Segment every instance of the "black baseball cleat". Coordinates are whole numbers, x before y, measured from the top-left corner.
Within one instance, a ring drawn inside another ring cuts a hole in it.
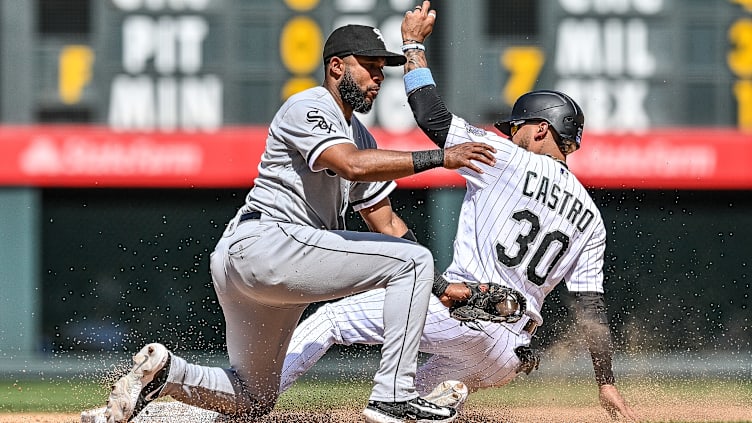
[[[158,397],[167,380],[171,359],[170,352],[161,344],[153,343],[145,346],[133,357],[134,365],[127,375],[122,377],[113,385],[104,415],[108,423],[126,423],[136,416],[152,401]]]
[[[453,422],[457,417],[457,411],[451,407],[439,406],[420,397],[402,402],[391,402],[369,401],[368,406],[364,409],[363,413],[368,423],[401,423],[405,422],[428,423],[432,423]]]

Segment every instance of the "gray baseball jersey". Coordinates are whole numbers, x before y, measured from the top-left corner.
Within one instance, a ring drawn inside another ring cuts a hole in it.
[[[344,143],[355,143],[359,149],[377,148],[376,141],[353,114],[350,125],[329,92],[324,87],[315,87],[294,96],[284,104],[271,123],[266,148],[258,168],[258,176],[247,198],[246,205],[240,213],[256,210],[278,221],[305,225],[325,229],[345,229],[344,216],[350,203],[355,211],[371,206],[386,197],[396,186],[396,182],[350,182],[335,175],[331,170],[315,168],[316,160],[325,149],[333,145]]]
[[[285,354],[294,329],[308,304],[344,297],[377,288],[384,288],[382,361],[376,374],[370,399],[389,402],[409,400],[417,396],[414,377],[416,371],[420,336],[425,321],[433,278],[433,258],[427,249],[415,243],[384,234],[344,231],[344,215],[349,203],[357,210],[378,203],[394,189],[395,182],[353,183],[316,166],[317,159],[325,149],[341,143],[354,143],[360,148],[376,148],[374,139],[355,117],[348,123],[329,92],[321,86],[297,94],[288,99],[273,119],[259,168],[259,175],[244,204],[227,226],[211,257],[212,280],[225,318],[230,369],[194,365],[173,354],[168,381],[162,393],[189,404],[231,415],[258,416],[269,412],[276,402]]]

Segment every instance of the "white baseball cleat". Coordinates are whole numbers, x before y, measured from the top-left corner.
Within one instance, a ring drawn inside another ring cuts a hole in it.
[[[369,401],[367,406],[362,413],[365,417],[366,422],[371,423],[401,423],[405,422],[418,423],[448,423],[454,421],[457,416],[457,411],[450,407],[436,405],[420,397],[417,397],[410,400],[401,402],[395,402]]]
[[[122,377],[113,385],[104,415],[107,423],[126,423],[139,414],[148,403],[157,398],[166,381],[169,372],[170,358],[170,353],[163,345],[156,343],[145,345],[133,358],[134,365],[127,375]]]
[[[460,411],[468,397],[469,392],[467,386],[462,382],[453,380],[449,380],[439,384],[433,391],[423,398],[440,406],[444,406],[451,407],[459,411]]]

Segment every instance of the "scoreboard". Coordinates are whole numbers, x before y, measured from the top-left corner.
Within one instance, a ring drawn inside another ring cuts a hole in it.
[[[452,108],[485,122],[507,109],[519,95],[534,88],[556,88],[570,93],[588,112],[588,130],[637,131],[666,126],[720,126],[752,129],[752,1],[748,0],[525,0],[456,2],[436,0],[433,5],[440,12],[435,32],[428,40],[430,61]],[[401,15],[413,5],[414,1],[292,0],[109,0],[88,3],[93,17],[82,44],[62,45],[57,41],[36,47],[39,54],[57,54],[60,78],[55,88],[59,102],[54,108],[81,107],[80,101],[88,102],[90,120],[122,130],[217,130],[221,125],[266,124],[282,101],[293,93],[320,83],[322,73],[321,48],[331,29],[346,23],[363,23],[379,27],[393,49],[399,48]],[[391,69],[370,124],[399,131],[413,125],[405,110],[398,69]],[[89,90],[94,94],[84,99],[80,93]]]
[[[442,42],[451,58],[446,64],[449,79],[459,86],[456,102],[469,98],[460,108],[472,110],[488,120],[524,92],[536,88],[555,88],[571,94],[586,111],[586,131],[613,132],[643,131],[661,127],[721,126],[752,130],[752,104],[749,99],[749,84],[752,68],[752,2],[740,0],[556,0],[547,2],[499,1],[483,2],[485,9],[467,13],[460,12],[471,5],[446,3],[455,9],[453,24],[441,26],[446,38]],[[514,6],[524,8],[536,18],[525,23],[526,13],[507,13]],[[474,110],[471,103],[482,99],[482,105]]]
[[[119,173],[112,183],[106,169],[133,169],[139,157],[170,150],[190,151],[191,173],[171,175],[185,186],[246,185],[253,173],[217,177],[215,170],[229,167],[225,162],[207,162],[213,144],[223,140],[237,144],[216,149],[232,150],[250,142],[254,153],[263,143],[264,129],[281,103],[293,93],[321,83],[323,73],[321,53],[326,36],[339,25],[358,22],[380,28],[390,49],[399,50],[401,17],[416,4],[415,0],[41,0],[37,2],[0,2],[0,89],[3,93],[0,114],[7,130],[0,132],[0,144],[4,150],[0,184],[47,184],[160,186],[160,169]],[[586,111],[586,128],[582,152],[572,156],[574,170],[586,183],[608,187],[752,188],[752,171],[745,165],[752,156],[752,0],[435,0],[431,5],[439,11],[435,32],[426,40],[430,65],[449,110],[480,126],[488,126],[509,111],[516,97],[532,89],[557,89],[569,93]],[[379,145],[389,148],[431,148],[414,123],[403,90],[400,68],[390,68],[373,111],[361,119],[379,133]],[[90,162],[115,162],[99,174],[77,174],[68,182],[60,177],[80,171],[65,164],[85,155]],[[420,179],[412,185],[432,187],[462,183],[456,179]],[[81,125],[74,130],[82,140],[71,141],[71,132],[53,125]],[[611,172],[613,157],[626,158],[621,172]],[[234,169],[255,169],[255,158],[234,165]],[[32,125],[32,130],[6,127],[14,124]],[[131,162],[117,164],[118,157],[131,157]]]
[[[667,126],[721,126],[752,129],[752,0],[673,0],[435,1],[433,5],[439,12],[435,34],[429,38],[429,58],[451,107],[469,118],[487,121],[507,110],[519,95],[534,88],[556,88],[572,94],[588,113],[588,131],[638,131]],[[291,0],[112,0],[89,3],[95,12],[89,54],[65,45],[60,64],[79,76],[89,66],[96,95],[92,103],[94,119],[121,130],[214,130],[225,124],[267,124],[279,104],[292,93],[320,83],[322,74],[321,48],[330,30],[345,23],[363,23],[379,27],[393,50],[400,46],[400,19],[415,1]],[[370,124],[398,131],[412,126],[412,118],[405,110],[399,69],[391,69]],[[78,86],[60,88],[61,100]]]
[[[102,30],[96,33],[97,51],[106,53],[98,60],[102,78],[102,104],[100,120],[119,130],[157,130],[168,131],[179,129],[213,131],[225,125],[267,124],[283,100],[294,93],[321,83],[323,73],[321,53],[325,39],[332,29],[342,24],[358,22],[382,28],[391,45],[397,48],[400,44],[399,26],[402,12],[412,2],[336,1],[291,0],[287,1],[203,0],[159,1],[113,0],[102,4]],[[390,99],[401,95],[401,80],[396,78],[385,85],[382,103],[376,113],[382,122],[412,121],[411,116],[390,116]]]

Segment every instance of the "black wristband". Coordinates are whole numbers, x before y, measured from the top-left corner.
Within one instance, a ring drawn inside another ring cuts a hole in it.
[[[437,297],[441,297],[444,293],[446,289],[449,285],[449,283],[440,273],[435,273],[434,282],[432,288],[432,293]]]
[[[414,233],[411,229],[408,229],[406,233],[400,237],[403,239],[404,239],[418,243],[416,242],[418,242],[416,237]]]
[[[444,153],[443,149],[432,149],[434,150],[417,151],[412,153],[414,173],[419,173],[423,171],[438,167],[442,167],[444,164]]]

